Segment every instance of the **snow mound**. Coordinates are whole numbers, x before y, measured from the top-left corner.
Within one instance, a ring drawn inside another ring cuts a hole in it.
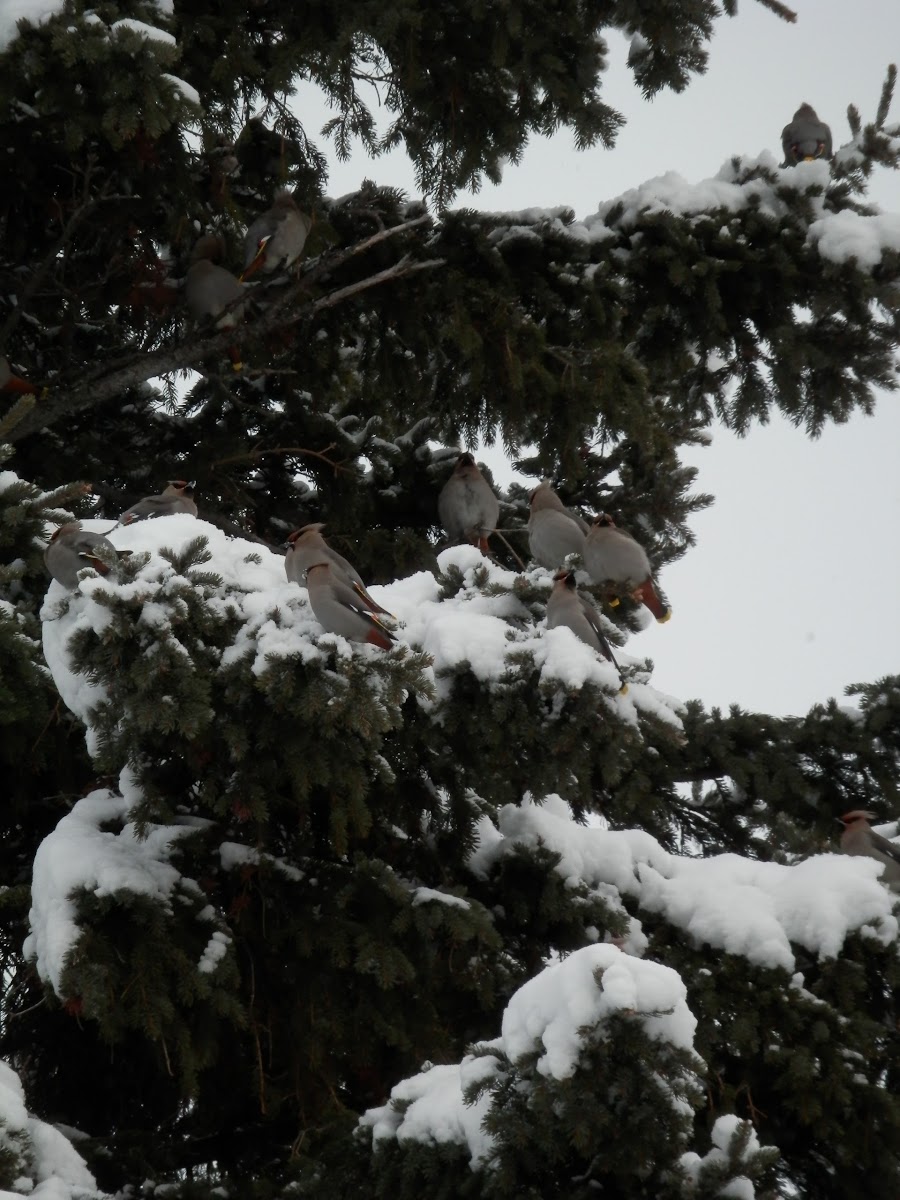
[[[167,905],[183,877],[167,860],[174,841],[195,829],[194,825],[145,827],[140,836],[134,824],[126,824],[118,835],[103,829],[104,824],[124,820],[133,799],[102,788],[81,799],[39,846],[34,861],[32,879],[32,906],[29,914],[30,932],[24,943],[25,958],[34,959],[39,975],[62,996],[61,978],[68,955],[83,932],[76,919],[75,894],[86,889],[99,897],[123,891],[149,896]]]
[[[666,921],[685,932],[693,942],[744,957],[756,966],[796,971],[795,945],[823,959],[837,957],[846,938],[856,932],[888,944],[897,940],[899,930],[891,892],[877,881],[882,866],[871,859],[822,853],[792,865],[757,861],[730,854],[693,859],[668,854],[651,835],[637,830],[616,831],[579,825],[560,796],[549,796],[540,804],[530,801],[501,808],[496,827],[484,816],[479,824],[479,840],[468,863],[475,874],[485,879],[496,862],[516,846],[545,847],[561,856],[556,869],[571,887],[582,881],[604,893],[614,887],[620,895],[633,897],[645,912],[662,914]]]
[[[14,1156],[16,1166],[4,1164],[11,1175],[13,1169],[20,1171],[15,1183],[16,1192],[0,1192],[1,1197],[18,1197],[26,1193],[36,1200],[100,1200],[101,1193],[81,1157],[64,1134],[55,1128],[29,1115],[26,1108],[23,1089],[18,1076],[7,1063],[0,1061],[0,1141],[4,1154]]]
[[[488,1084],[503,1072],[502,1058],[514,1062],[538,1052],[537,1069],[543,1075],[562,1080],[573,1075],[586,1044],[612,1015],[619,1013],[640,1021],[649,1036],[692,1051],[696,1020],[686,1004],[686,988],[677,973],[668,967],[632,958],[610,945],[588,946],[549,966],[514,993],[503,1015],[501,1036],[481,1047],[490,1053],[465,1057],[460,1064],[428,1066],[419,1074],[395,1086],[388,1104],[368,1110],[360,1120],[360,1128],[371,1129],[374,1143],[387,1140],[466,1144],[473,1169],[490,1161],[495,1143],[482,1124],[492,1102],[488,1087],[471,1103],[466,1102],[466,1092],[474,1086]],[[680,1109],[686,1103],[673,1095],[670,1101]]]

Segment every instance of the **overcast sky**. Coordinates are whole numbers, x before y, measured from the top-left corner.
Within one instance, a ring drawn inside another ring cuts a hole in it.
[[[671,622],[634,636],[627,650],[654,658],[656,687],[681,697],[778,713],[800,713],[831,695],[841,696],[846,685],[900,671],[900,552],[900,393],[882,395],[875,416],[828,428],[815,443],[779,418],[740,439],[716,427],[712,445],[687,457],[700,471],[696,489],[716,495],[716,505],[691,521],[699,544],[660,578],[675,611]],[[888,62],[900,60],[900,0],[796,0],[797,23],[785,24],[752,0],[742,0],[738,18],[722,20],[711,46],[710,69],[681,95],[663,94],[650,103],[643,101],[625,65],[627,41],[612,33],[605,98],[628,119],[614,150],[575,151],[568,133],[533,141],[519,166],[508,168],[500,185],[457,197],[456,205],[498,210],[568,205],[582,218],[596,210],[600,202],[672,169],[691,181],[711,176],[734,154],[780,153],[780,132],[801,102],[808,101],[831,126],[836,147],[848,138],[847,105],[856,104],[864,121],[873,120]],[[397,153],[373,163],[360,154],[344,165],[333,161],[328,191],[335,196],[356,188],[364,176],[417,193],[410,165]],[[900,174],[881,172],[870,194],[885,210],[900,211]],[[303,92],[298,108],[312,132],[322,124],[311,96]],[[889,120],[900,123],[900,95],[896,97]],[[480,454],[494,468],[499,455],[485,448]]]

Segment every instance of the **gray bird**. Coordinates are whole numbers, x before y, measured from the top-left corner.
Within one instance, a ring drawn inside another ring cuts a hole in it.
[[[460,455],[453,472],[438,495],[438,511],[441,522],[451,541],[456,542],[463,540],[479,547],[484,554],[489,553],[488,536],[496,527],[499,516],[499,503],[490,486],[478,467],[472,454],[467,452]]]
[[[271,208],[257,218],[250,226],[245,235],[245,268],[240,279],[245,280],[260,270],[266,273],[290,267],[300,256],[304,248],[312,223],[312,219],[300,210],[289,191],[283,190],[276,194]]]
[[[91,566],[101,575],[107,575],[120,553],[106,537],[94,532],[83,530],[79,521],[63,524],[54,532],[44,553],[44,561],[50,575],[70,591],[78,586],[78,571]]]
[[[361,577],[352,564],[328,545],[321,533],[324,523],[313,523],[292,532],[286,542],[285,570],[288,580],[303,584],[308,570],[317,563],[328,562],[331,566],[333,579],[339,581],[352,589],[361,603],[370,611],[390,616],[389,612],[378,604],[368,593]]]
[[[560,570],[554,576],[554,586],[547,604],[547,628],[567,627],[580,639],[600,654],[616,668],[622,685],[620,691],[623,695],[627,690],[627,685],[602,628],[599,613],[577,590],[574,570]]]
[[[661,597],[652,578],[651,566],[646,552],[630,534],[619,528],[608,514],[601,513],[595,519],[588,535],[584,550],[584,565],[592,580],[597,583],[612,583],[632,588],[634,597],[647,606],[660,624],[669,621],[671,610]]]
[[[192,497],[195,481],[171,480],[161,494],[145,497],[125,511],[119,518],[119,524],[126,525],[142,519],[153,518],[180,513],[186,513],[196,517],[199,511]]]
[[[583,555],[589,526],[581,517],[567,509],[547,481],[543,481],[531,492],[528,528],[530,553],[543,566],[550,569],[561,567],[569,554],[576,553]]]
[[[389,651],[396,638],[371,612],[366,610],[357,592],[337,576],[335,568],[330,561],[322,561],[307,567],[307,586],[310,605],[316,618],[325,631],[338,634],[352,641],[369,643]]]
[[[782,144],[784,156],[783,166],[790,166],[802,161],[812,161],[818,158],[832,159],[832,136],[829,126],[820,120],[811,105],[803,103],[795,113],[793,119],[782,131]]]
[[[885,865],[880,880],[896,892],[900,892],[900,847],[871,829],[869,821],[875,819],[876,814],[865,810],[853,810],[837,819],[845,827],[840,840],[842,854],[867,856]]]
[[[199,239],[193,249],[185,283],[187,306],[197,322],[213,321],[216,329],[232,329],[242,321],[246,307],[241,301],[245,293],[244,285],[230,272],[216,262],[224,255],[224,241],[219,235],[207,234]],[[242,367],[239,347],[230,346],[227,351],[236,371]]]

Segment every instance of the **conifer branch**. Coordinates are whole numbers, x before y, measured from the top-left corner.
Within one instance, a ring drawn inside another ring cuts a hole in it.
[[[63,417],[91,408],[154,377],[189,368],[206,358],[222,356],[240,337],[241,330],[229,329],[201,340],[188,339],[175,347],[133,356],[105,376],[77,385],[68,392],[53,390],[25,416],[10,436],[10,441],[17,442],[44,428],[51,426]],[[330,307],[381,284],[445,265],[446,259],[413,260],[407,255],[390,267],[303,305],[299,310],[286,311],[288,299],[272,307],[245,327],[249,335],[254,336],[289,328]],[[379,232],[366,241],[367,246],[383,240],[405,226]],[[292,294],[296,298],[306,281],[305,277]]]
[[[788,8],[778,0],[758,0],[758,2],[775,14],[775,15],[789,23],[796,23],[797,15],[794,11]]]
[[[875,124],[877,129],[882,130],[887,119],[892,100],[897,77],[897,64],[890,64],[882,90],[877,111]]]

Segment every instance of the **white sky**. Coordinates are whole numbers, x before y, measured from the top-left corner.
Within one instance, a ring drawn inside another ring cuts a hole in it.
[[[689,459],[701,469],[696,489],[716,495],[716,506],[692,520],[699,544],[660,578],[675,609],[671,623],[646,630],[629,642],[630,653],[647,653],[656,662],[655,685],[683,698],[698,697],[709,705],[737,704],[775,713],[800,713],[855,681],[868,681],[900,669],[900,638],[895,610],[900,589],[900,478],[900,395],[885,394],[873,418],[857,417],[844,427],[829,427],[816,443],[777,417],[742,440],[716,428],[713,445]],[[708,71],[679,96],[666,93],[646,104],[625,68],[627,41],[614,33],[604,96],[628,118],[614,151],[576,152],[567,133],[533,142],[520,165],[507,170],[501,185],[458,197],[455,204],[495,210],[566,204],[585,217],[606,199],[671,169],[692,181],[712,175],[735,153],[754,155],[765,149],[780,155],[780,132],[800,103],[808,100],[831,126],[836,146],[848,138],[847,105],[856,104],[864,121],[873,119],[887,65],[900,57],[900,3],[894,0],[795,0],[798,22],[789,26],[750,0],[743,0],[738,18],[719,22]],[[334,162],[328,190],[338,196],[357,187],[364,176],[417,193],[406,157],[396,153],[373,163],[360,154],[344,165]],[[900,211],[900,177],[882,171],[870,194],[885,210]],[[313,95],[303,92],[298,107],[313,132],[322,125]],[[891,109],[891,121],[900,122],[900,93]],[[481,455],[493,466],[498,457],[489,450]]]

